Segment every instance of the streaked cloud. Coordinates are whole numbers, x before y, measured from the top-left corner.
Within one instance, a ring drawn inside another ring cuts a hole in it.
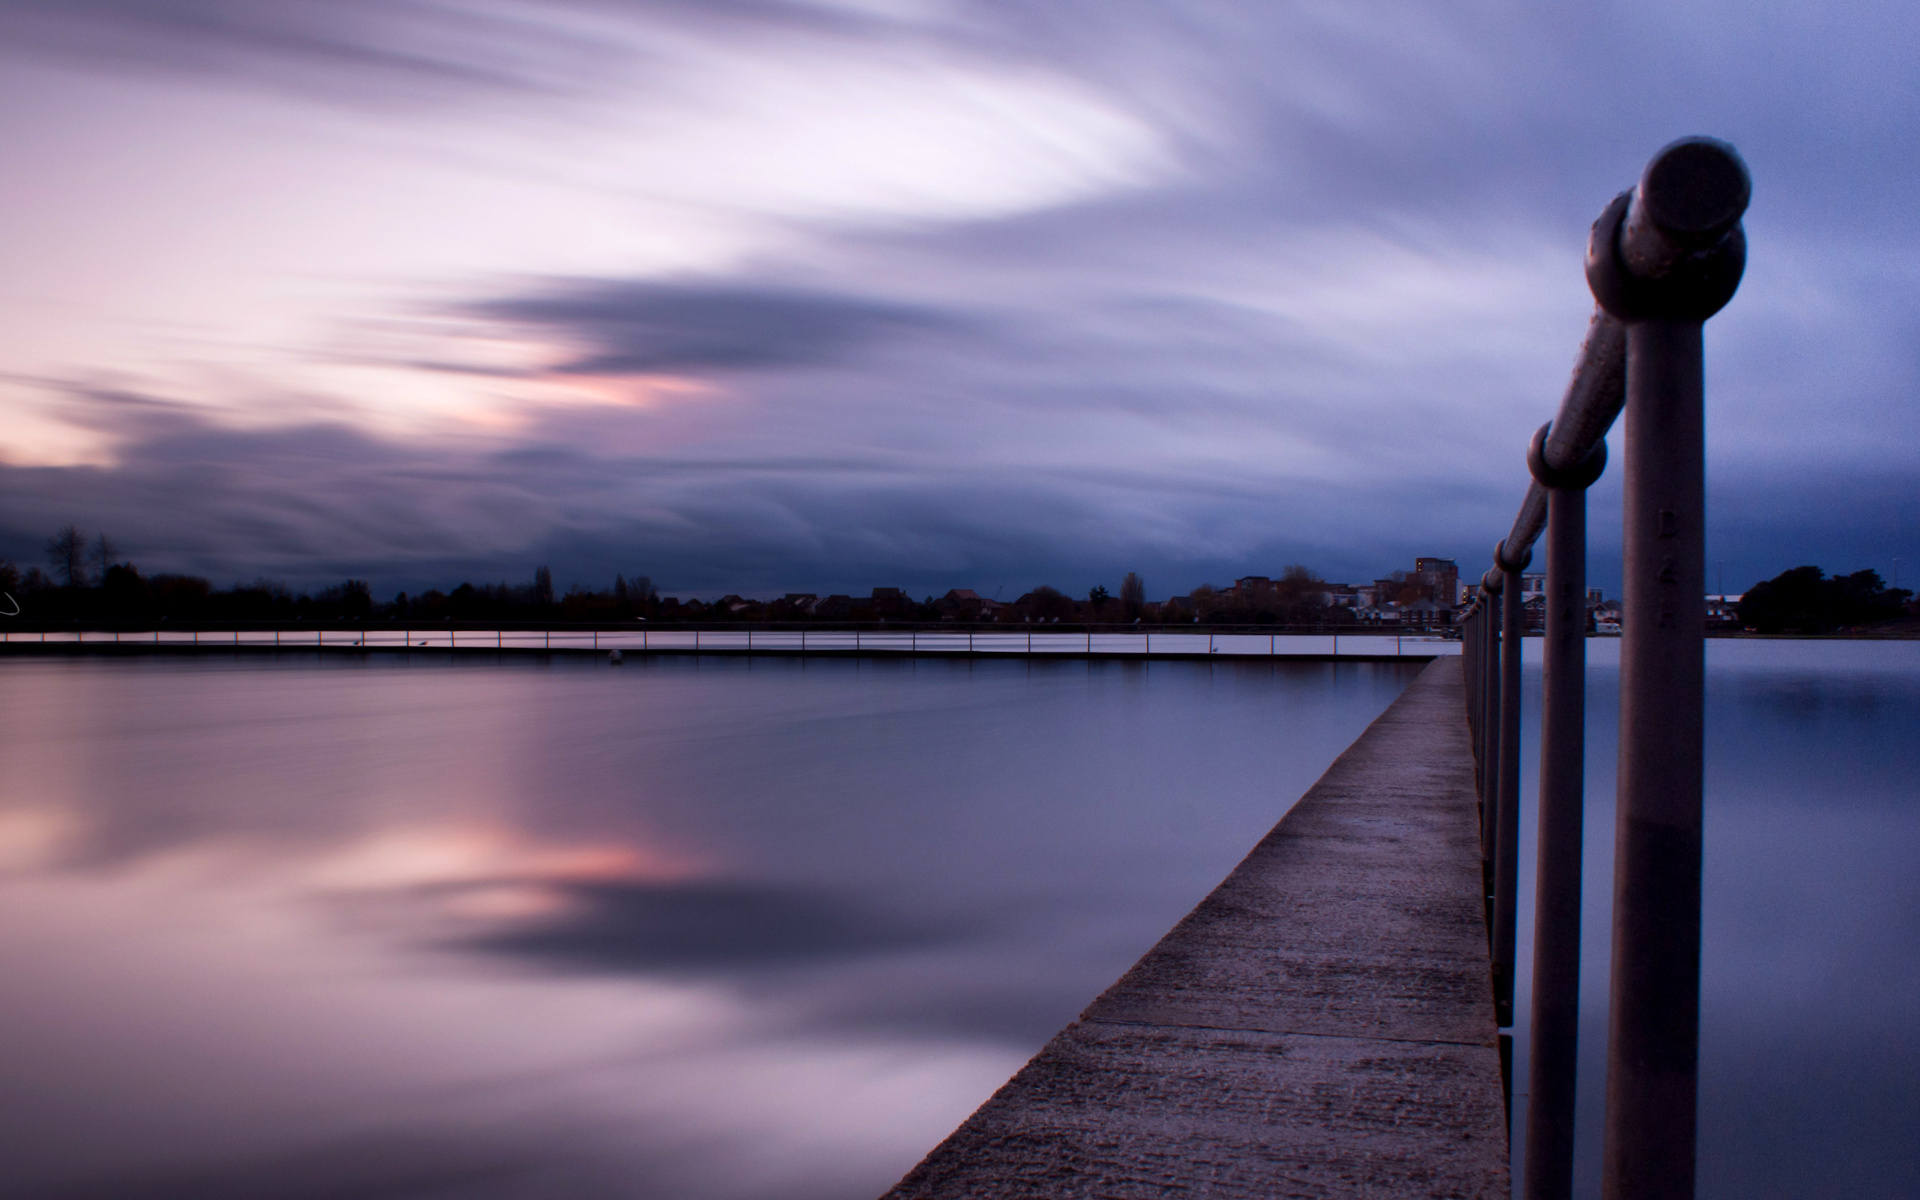
[[[562,372],[589,374],[642,374],[658,372],[760,370],[831,363],[870,343],[954,324],[955,317],[935,310],[831,294],[719,285],[675,285],[642,281],[598,281],[559,286],[527,295],[476,304],[475,315],[506,323],[545,330],[568,344],[583,344],[579,356],[558,366]]]
[[[17,265],[0,299],[1,553],[30,558],[45,529],[67,520],[112,528],[144,564],[240,575],[374,574],[385,592],[471,574],[520,577],[545,558],[587,580],[640,570],[681,591],[1098,582],[1144,566],[1167,589],[1302,558],[1336,574],[1380,572],[1416,550],[1479,557],[1522,490],[1521,447],[1556,401],[1590,304],[1578,268],[1587,222],[1662,141],[1712,131],[1741,144],[1757,176],[1749,281],[1709,334],[1716,495],[1814,496],[1849,462],[1891,482],[1920,469],[1911,262],[1920,227],[1903,208],[1920,101],[1904,83],[1917,22],[1895,5],[1828,18],[1694,6],[1613,14],[1492,4],[1359,11],[1219,3],[681,3],[82,3],[0,0],[13,30],[0,70],[27,175],[0,246]],[[1767,525],[1758,502],[1718,511],[1714,553],[1770,575],[1789,546],[1845,547],[1847,569],[1908,551],[1897,522]],[[72,136],[34,140],[19,114],[39,108]]]

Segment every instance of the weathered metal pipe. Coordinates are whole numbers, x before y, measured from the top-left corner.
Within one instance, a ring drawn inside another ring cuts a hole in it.
[[[1536,483],[1530,486],[1520,506],[1509,534],[1500,544],[1516,556],[1528,553],[1545,525],[1547,514],[1547,492]]]
[[[1490,570],[1482,585],[1488,600],[1488,614],[1485,631],[1485,648],[1481,665],[1482,695],[1481,719],[1483,730],[1483,769],[1481,773],[1481,795],[1483,814],[1482,859],[1490,864],[1494,859],[1498,791],[1496,783],[1501,739],[1498,719],[1501,681],[1499,669],[1500,618],[1503,607],[1501,589],[1503,582],[1499,572]],[[1493,929],[1489,922],[1490,948]]]
[[[1542,665],[1542,704],[1536,888],[1528,1095],[1523,1194],[1526,1200],[1568,1200],[1572,1193],[1578,1036],[1582,862],[1586,608],[1586,490],[1606,467],[1606,443],[1596,440],[1587,460],[1570,471],[1549,467],[1544,450],[1551,440],[1551,424],[1536,432],[1528,457],[1530,471],[1549,496]]]
[[[1745,265],[1745,240],[1738,222],[1751,193],[1746,168],[1730,145],[1696,137],[1670,144],[1650,162],[1633,194],[1617,197],[1594,227],[1586,270],[1597,301],[1627,325],[1623,619],[1613,947],[1603,1194],[1611,1200],[1692,1200],[1695,1173],[1702,835],[1702,737],[1704,689],[1704,405],[1702,323],[1733,297]]]
[[[1513,1025],[1519,820],[1521,666],[1524,610],[1521,575],[1531,559],[1530,553],[1512,557],[1504,545],[1496,550],[1496,563],[1503,575],[1499,679],[1499,748],[1496,789],[1493,871],[1493,928],[1492,951],[1497,1023],[1502,1027]]]
[[[1549,428],[1548,436],[1542,449],[1543,461],[1553,471],[1571,470],[1582,465],[1611,428],[1625,403],[1625,326],[1602,307],[1596,306],[1581,346],[1570,382]]]
[[[1461,664],[1470,746],[1478,771],[1479,765],[1479,733],[1476,706],[1477,681],[1473,670],[1477,654],[1477,627],[1475,610],[1471,604],[1462,613],[1458,621],[1461,635]]]

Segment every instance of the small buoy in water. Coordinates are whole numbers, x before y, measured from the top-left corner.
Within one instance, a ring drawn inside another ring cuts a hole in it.
[[[610,651],[608,658],[609,663],[613,665],[618,665],[623,662],[623,655],[620,649],[615,649]]]

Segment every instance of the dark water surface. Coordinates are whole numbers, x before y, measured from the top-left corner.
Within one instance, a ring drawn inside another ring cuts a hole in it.
[[[864,1197],[887,1187],[1209,890],[1418,670],[1412,665],[659,659],[449,662],[290,656],[280,659],[0,659],[0,1194],[10,1197],[258,1198]]]
[[[1875,642],[1715,640],[1709,641],[1698,1194],[1705,1200],[1763,1197],[1920,1197],[1920,642]],[[1618,696],[1617,640],[1589,641],[1588,738],[1578,1196],[1600,1197]],[[1530,983],[1533,825],[1540,676],[1536,665],[1525,677],[1524,812],[1520,989]],[[1525,1002],[1521,1002],[1516,1078],[1525,1084]]]

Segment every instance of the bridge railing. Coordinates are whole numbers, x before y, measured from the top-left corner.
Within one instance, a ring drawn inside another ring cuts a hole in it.
[[[216,627],[0,631],[0,647],[186,650],[319,650],[537,651],[775,653],[1079,656],[1159,658],[1216,656],[1222,659],[1428,659],[1460,654],[1461,642],[1437,630],[1382,630],[1364,627],[1303,632],[1205,627],[1068,627],[1038,624],[981,629],[891,626],[608,626],[476,627],[442,625],[347,628]]]
[[[1603,1191],[1610,1200],[1694,1196],[1700,941],[1702,750],[1705,616],[1702,324],[1730,300],[1743,274],[1750,178],[1734,148],[1712,138],[1684,138],[1651,159],[1635,188],[1614,198],[1594,224],[1585,269],[1597,305],[1565,396],[1554,418],[1534,435],[1526,456],[1533,482],[1461,622],[1469,721],[1480,776],[1482,831],[1496,1006],[1502,1025],[1512,1025],[1518,865],[1522,574],[1543,531],[1547,542],[1534,955],[1523,1195],[1530,1200],[1560,1200],[1571,1195],[1579,971],[1586,583],[1586,490],[1606,468],[1605,435],[1625,411],[1624,570],[1614,908]]]

